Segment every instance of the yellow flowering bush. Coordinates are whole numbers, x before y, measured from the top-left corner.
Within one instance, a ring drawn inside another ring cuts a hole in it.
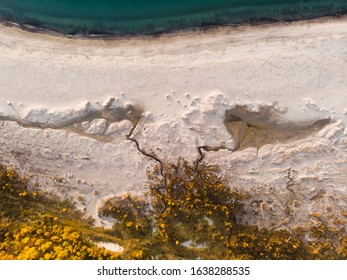
[[[90,241],[78,230],[65,224],[69,222],[69,217],[73,216],[79,220],[79,214],[75,210],[60,207],[63,202],[45,197],[32,187],[31,189],[28,182],[25,178],[21,178],[14,170],[9,170],[0,164],[0,259],[8,259],[31,260],[41,259],[45,260],[52,259],[114,259],[119,258],[118,254],[107,251],[98,247]],[[66,207],[71,207],[68,203]]]
[[[58,224],[55,224],[53,217],[46,215],[42,215],[42,223],[40,220],[36,220],[27,225],[8,234],[0,245],[0,259],[8,259],[31,260],[36,259],[49,260],[54,259],[61,260],[68,259],[72,260],[95,259],[107,259],[112,258],[112,254],[103,249],[97,247],[87,240],[79,233],[75,231],[71,227]]]
[[[230,257],[234,259],[277,259],[281,260],[290,259],[305,259],[310,258],[310,253],[304,243],[304,242],[287,231],[283,230],[271,231],[264,229],[259,229],[255,227],[247,226],[249,227],[242,226],[238,226],[230,237]]]

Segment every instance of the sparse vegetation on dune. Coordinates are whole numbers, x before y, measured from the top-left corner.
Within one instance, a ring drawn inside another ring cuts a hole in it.
[[[114,231],[122,238],[135,238],[139,240],[135,245],[137,249],[141,249],[145,258],[165,259],[184,258],[224,258],[227,254],[229,235],[233,226],[235,215],[241,205],[237,202],[242,198],[238,194],[231,192],[224,181],[218,178],[213,170],[207,167],[201,172],[205,179],[201,179],[194,169],[186,163],[179,166],[170,165],[166,174],[167,180],[165,188],[162,180],[158,179],[156,172],[149,174],[149,192],[141,198],[128,195],[110,200],[103,207],[100,214],[115,217]],[[216,248],[216,244],[223,245]]]
[[[159,175],[159,169],[149,173],[149,191],[143,195],[128,194],[116,197],[106,202],[100,211],[101,215],[114,217],[115,222],[112,230],[93,227],[91,222],[82,218],[82,214],[73,209],[72,205],[68,202],[48,197],[30,185],[25,178],[20,178],[16,172],[0,165],[0,259],[197,259],[347,259],[347,237],[343,228],[331,228],[322,223],[316,223],[305,229],[300,228],[290,231],[261,229],[252,226],[237,224],[236,215],[242,215],[242,203],[244,196],[239,193],[232,192],[226,179],[220,178],[217,167],[200,166],[200,175],[186,161],[175,165],[168,165],[164,171],[166,182]],[[114,253],[97,247],[93,242],[106,241],[117,243],[124,247],[124,252]]]

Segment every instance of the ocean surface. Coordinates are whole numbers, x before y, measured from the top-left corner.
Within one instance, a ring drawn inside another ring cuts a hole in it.
[[[264,22],[268,21],[295,20],[345,13],[347,12],[347,0],[332,1],[326,0],[0,0],[0,20],[14,22],[25,25],[54,30],[66,34],[78,34],[82,35],[97,34],[123,35],[132,34],[152,34],[202,26],[232,24]]]

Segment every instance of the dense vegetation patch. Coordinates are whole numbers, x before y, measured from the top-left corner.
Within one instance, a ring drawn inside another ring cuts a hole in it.
[[[179,166],[170,165],[166,173],[167,181],[163,187],[163,181],[158,179],[156,172],[149,174],[149,193],[140,197],[127,194],[123,197],[118,197],[108,201],[101,210],[101,214],[115,218],[114,230],[118,236],[124,239],[130,239],[134,238],[139,241],[134,244],[137,250],[141,250],[144,258],[165,259],[188,258],[224,258],[227,254],[229,237],[235,218],[235,214],[241,206],[238,202],[241,198],[238,194],[231,192],[223,180],[219,179],[212,168],[206,168],[201,172],[205,179],[203,181],[192,167],[185,163]]]
[[[111,199],[105,203],[100,212],[101,215],[114,217],[115,221],[111,230],[93,227],[91,221],[82,218],[82,214],[75,210],[69,202],[45,195],[18,175],[14,170],[9,170],[0,164],[0,259],[198,259],[347,259],[347,237],[343,227],[331,228],[321,222],[315,223],[304,229],[300,228],[294,229],[290,232],[285,230],[268,230],[237,223],[236,217],[242,214],[242,203],[244,196],[231,190],[226,179],[220,178],[216,167],[200,166],[200,175],[188,163],[182,162],[176,165],[170,165],[165,168],[165,181],[161,178],[159,169],[149,173],[149,189],[147,193],[138,195],[128,193]],[[124,247],[124,252],[114,253],[94,246],[96,241],[107,241],[117,243]]]
[[[91,223],[82,219],[81,213],[77,212],[69,202],[50,197],[42,193],[34,186],[30,186],[26,178],[22,178],[13,170],[9,170],[0,164],[0,259],[116,259],[118,255],[97,247],[94,243],[90,242],[92,237],[95,241],[107,234],[101,230],[96,229],[91,233]]]
[[[171,165],[166,168],[165,175],[167,179],[166,185],[160,178],[158,170],[149,174],[149,192],[144,196],[140,197],[129,194],[109,200],[104,206],[101,213],[115,218],[114,231],[121,239],[137,239],[133,244],[133,248],[141,252],[142,258],[151,259],[283,259],[347,259],[347,239],[344,228],[331,228],[318,220],[307,228],[300,228],[294,229],[290,232],[285,230],[268,230],[237,223],[236,216],[242,215],[242,201],[246,197],[239,193],[232,192],[226,179],[220,178],[217,167],[201,167],[200,175],[194,168],[185,162],[176,165]]]

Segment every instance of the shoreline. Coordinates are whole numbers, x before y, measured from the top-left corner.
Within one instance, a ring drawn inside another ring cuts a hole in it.
[[[325,15],[295,20],[268,20],[235,24],[208,25],[196,27],[188,27],[180,30],[166,31],[150,34],[126,34],[122,35],[102,34],[90,34],[86,35],[80,34],[66,34],[50,29],[42,28],[26,24],[23,25],[18,23],[4,20],[0,20],[0,26],[3,27],[21,31],[31,34],[40,35],[50,37],[63,38],[75,40],[100,41],[114,41],[114,42],[126,40],[135,40],[133,41],[141,40],[146,41],[170,38],[189,37],[193,35],[211,34],[215,34],[219,32],[231,32],[240,30],[255,29],[261,29],[271,27],[280,27],[294,25],[311,24],[341,21],[347,20],[347,10],[346,12],[333,15]]]

